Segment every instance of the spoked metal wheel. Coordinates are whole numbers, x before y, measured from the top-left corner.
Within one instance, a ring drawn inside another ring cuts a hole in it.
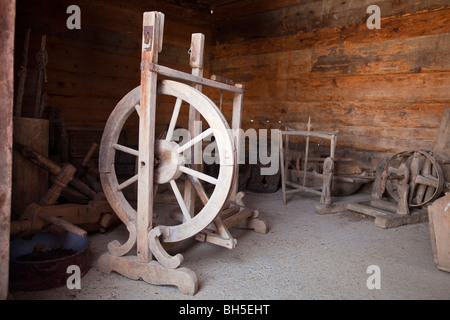
[[[396,154],[386,163],[385,171],[387,175],[396,174],[399,168],[404,163],[410,172],[409,185],[409,194],[408,203],[410,207],[420,207],[434,200],[442,193],[444,185],[444,178],[442,169],[430,152],[421,150],[415,150],[411,151],[407,151]],[[394,179],[387,181],[386,189],[391,197],[398,201],[399,196],[397,191],[398,185],[398,181]]]
[[[165,96],[174,97],[176,101],[165,138],[155,141],[155,149],[154,184],[163,184],[168,183],[176,197],[180,209],[183,215],[183,220],[172,225],[158,225],[163,242],[178,242],[193,236],[208,226],[214,219],[227,201],[233,182],[235,159],[235,151],[231,133],[228,124],[218,108],[209,98],[189,85],[169,80],[165,80],[158,83],[158,97]],[[139,114],[141,88],[137,87],[126,95],[118,104],[107,121],[101,143],[99,157],[99,171],[104,192],[111,206],[118,216],[128,227],[134,224],[137,217],[137,212],[124,193],[124,189],[132,185],[138,184],[138,175],[133,176],[125,181],[119,181],[116,172],[115,162],[116,154],[120,152],[139,157],[139,150],[118,143],[119,137],[126,121],[134,113]],[[219,172],[217,176],[208,175],[194,169],[189,165],[190,159],[186,158],[187,150],[209,137],[214,137],[219,160]],[[203,132],[181,145],[174,138],[174,131],[177,125],[182,105],[194,107],[200,114],[209,127]],[[180,180],[184,183],[185,179],[179,179],[182,174],[197,186],[194,188],[204,205],[200,211],[194,214],[189,212],[180,190],[179,184]],[[205,189],[213,189],[207,193]]]

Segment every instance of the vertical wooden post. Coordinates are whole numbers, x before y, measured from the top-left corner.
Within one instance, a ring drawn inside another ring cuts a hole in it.
[[[286,177],[284,161],[284,157],[283,138],[283,134],[281,130],[279,137],[279,151],[280,163],[281,183],[282,190],[283,204],[286,205],[286,184],[285,186]]]
[[[192,69],[192,75],[203,77],[203,66],[204,48],[205,36],[200,33],[192,34],[190,53],[190,65]],[[192,106],[190,106],[189,115],[189,131],[191,139],[197,136],[201,133],[201,120],[200,113]],[[188,178],[186,178],[184,195],[184,199],[187,208],[191,216],[194,216],[195,204],[195,193],[192,185]],[[198,143],[191,148],[191,165],[194,170],[202,171],[202,144]],[[202,92],[202,85],[198,84],[193,84],[193,87]]]
[[[333,178],[334,166],[334,161],[332,157],[328,157],[324,162],[323,169],[323,184],[322,193],[320,201],[321,204],[326,205],[331,205],[331,195]]]
[[[335,152],[337,140],[337,136],[338,135],[334,134],[331,136],[330,143],[330,156],[334,161],[335,157]]]
[[[307,126],[307,130],[308,134],[306,140],[305,161],[304,159],[304,168],[303,173],[304,171],[303,180],[303,187],[307,186],[306,185],[307,166],[308,162],[309,146],[309,142],[310,138],[309,134],[311,130],[311,117],[309,117]]]
[[[410,213],[409,208],[409,197],[410,185],[408,185],[408,181],[410,180],[410,171],[406,165],[406,164],[402,163],[399,168],[397,172],[398,175],[403,177],[402,179],[398,180],[398,202],[397,213],[400,214],[406,215]]]
[[[34,118],[41,118],[42,93],[43,83],[47,82],[46,69],[47,62],[46,43],[46,35],[43,35],[41,41],[41,47],[37,57],[38,61],[38,75],[37,90],[35,99]]]
[[[19,78],[19,83],[17,89],[17,94],[15,108],[15,116],[17,117],[21,117],[22,110],[22,106],[24,93],[26,77],[27,77],[28,57],[29,41],[30,39],[31,29],[27,29],[25,37],[25,40],[23,52],[23,62],[21,66],[20,65]]]
[[[0,120],[0,135],[2,138],[0,144],[0,151],[1,155],[0,160],[0,300],[5,300],[8,295],[9,271],[10,222],[11,218],[11,197],[12,175],[13,124],[12,117],[13,111],[14,67],[14,45],[15,23],[15,0],[0,0],[0,19],[2,22],[2,29],[0,32],[0,58],[2,62],[0,65],[0,109],[2,116]]]
[[[383,194],[385,190],[387,180],[383,179],[383,173],[387,164],[390,158],[386,157],[382,157],[379,161],[377,165],[376,172],[375,180],[373,184],[371,195],[372,198],[381,200],[383,198]]]
[[[234,93],[233,103],[232,122],[232,127],[234,142],[236,150],[236,159],[235,170],[234,174],[235,178],[233,182],[232,190],[230,200],[235,201],[238,190],[239,180],[239,164],[241,153],[240,143],[241,137],[242,112],[243,104],[243,93]],[[243,89],[243,84],[235,84],[235,87]]]
[[[142,56],[141,69],[141,94],[140,111],[139,144],[138,185],[137,220],[137,257],[139,262],[149,262],[152,258],[148,242],[148,232],[152,227],[153,205],[153,200],[154,152],[155,130],[156,103],[157,83],[157,73],[150,71],[149,63],[158,64],[158,54],[162,49],[162,43],[164,23],[164,14],[157,12],[145,12],[143,22]]]

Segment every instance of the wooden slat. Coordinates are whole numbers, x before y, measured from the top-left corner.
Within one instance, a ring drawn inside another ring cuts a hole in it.
[[[189,74],[163,66],[155,64],[151,64],[149,67],[151,71],[155,72],[164,76],[178,80],[199,84],[213,88],[238,93],[243,93],[243,89],[223,83],[205,78]]]

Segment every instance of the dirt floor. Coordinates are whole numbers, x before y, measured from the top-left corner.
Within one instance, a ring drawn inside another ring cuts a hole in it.
[[[185,257],[182,266],[195,272],[199,281],[199,291],[195,296],[184,295],[176,287],[151,285],[141,280],[131,280],[117,273],[106,274],[98,271],[96,266],[98,257],[107,251],[107,244],[113,240],[126,241],[128,234],[126,228],[121,225],[103,234],[97,233],[90,235],[91,269],[81,280],[81,289],[70,290],[66,286],[50,290],[31,292],[11,292],[15,300],[50,300],[230,300],[294,300],[305,299],[309,300],[398,299],[450,299],[450,273],[439,270],[434,263],[428,222],[386,229],[375,226],[373,218],[350,212],[322,215],[316,214],[314,208],[320,199],[316,196],[302,193],[290,196],[287,205],[283,206],[281,192],[270,194],[246,193],[244,200],[247,206],[260,210],[260,217],[268,222],[270,229],[267,234],[260,234],[251,230],[231,229],[232,234],[238,241],[237,247],[231,250],[208,243],[203,243],[189,239],[176,248]],[[367,273],[369,266],[379,266],[380,276],[380,289],[369,289],[367,283],[372,274]]]

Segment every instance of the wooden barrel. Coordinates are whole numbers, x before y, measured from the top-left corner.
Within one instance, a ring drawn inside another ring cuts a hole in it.
[[[14,217],[23,213],[26,207],[30,204],[34,202],[38,203],[41,198],[45,195],[48,190],[49,185],[48,178],[48,172],[30,161],[24,157],[15,149],[13,155],[12,195],[12,204],[11,209]],[[32,147],[44,156],[48,157],[49,135],[49,121],[45,119],[41,119],[14,117],[13,122],[13,142]]]

